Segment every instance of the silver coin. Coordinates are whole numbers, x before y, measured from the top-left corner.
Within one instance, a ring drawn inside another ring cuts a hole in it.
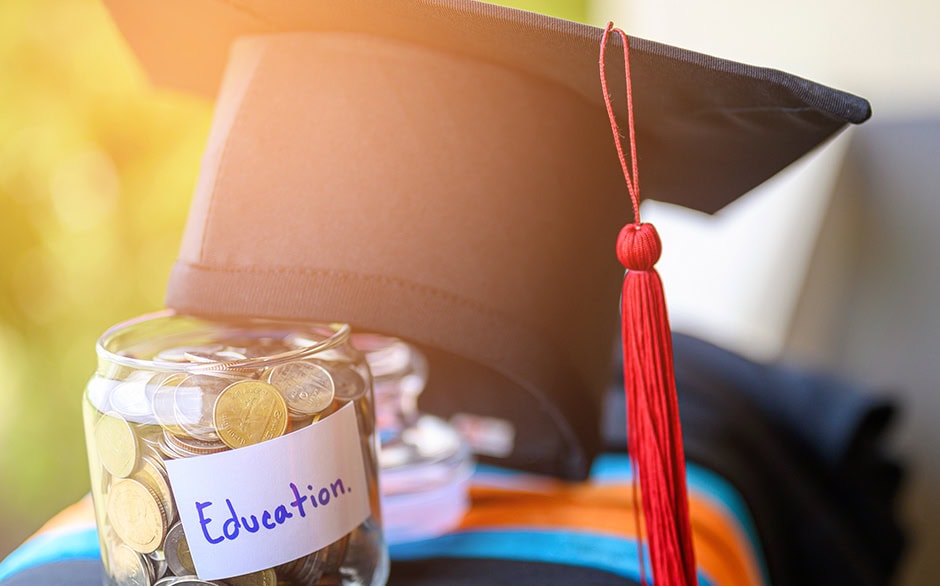
[[[139,554],[125,544],[119,544],[112,550],[109,565],[112,577],[122,586],[152,586],[153,580],[153,569],[149,559]]]
[[[175,433],[184,433],[180,427],[177,418],[175,404],[175,395],[177,387],[188,377],[183,373],[163,373],[155,376],[151,383],[153,390],[150,398],[152,411],[155,419],[163,428]]]
[[[242,354],[249,358],[262,358],[274,356],[294,350],[295,349],[280,339],[268,338],[263,338],[252,340],[247,344],[244,345]]]
[[[195,575],[196,572],[186,537],[181,523],[176,523],[169,530],[165,539],[163,549],[167,564],[171,572],[178,576]]]
[[[396,338],[367,333],[351,335],[351,344],[364,354],[373,375],[376,379],[387,377],[393,377],[398,378],[409,371],[412,366],[413,355],[412,346]]]
[[[354,368],[349,365],[340,364],[329,370],[334,383],[335,393],[335,398],[346,401],[351,400],[355,400],[363,396],[367,389],[367,384],[365,380]]]
[[[213,418],[215,400],[222,391],[233,382],[233,378],[204,374],[187,375],[177,386],[174,393],[174,410],[178,426],[189,435],[201,440],[214,441],[219,439],[214,427]]]
[[[304,350],[321,343],[326,339],[326,335],[319,337],[308,334],[291,334],[286,337],[284,341],[292,350]],[[351,359],[348,352],[340,348],[331,348],[316,352],[315,356],[319,360],[343,366],[352,364]]]
[[[96,374],[89,381],[86,387],[86,393],[88,400],[98,411],[103,412],[110,410],[110,396],[114,389],[121,382]]]
[[[267,380],[282,393],[289,410],[295,414],[303,416],[316,414],[329,407],[333,400],[335,392],[333,379],[328,370],[316,363],[298,361],[284,364],[271,368],[267,374]]]
[[[214,353],[213,356],[217,361],[222,362],[241,360],[248,358],[244,353],[234,349],[227,349]]]
[[[296,349],[309,347],[318,344],[320,340],[311,335],[300,333],[293,333],[286,336],[284,340],[284,343],[289,346]]]
[[[160,579],[164,577],[167,573],[168,569],[168,565],[164,559],[154,559],[151,557],[154,574],[154,579]]]
[[[148,397],[147,388],[148,383],[153,376],[148,372],[140,371],[133,374],[125,380],[120,382],[112,389],[109,399],[111,409],[119,413],[127,420],[139,423],[154,423],[151,405]]]
[[[223,346],[219,345],[202,345],[198,346],[184,346],[166,349],[160,352],[154,357],[154,361],[160,362],[181,363],[189,362],[186,357],[186,353],[210,353],[223,350]]]
[[[241,354],[244,358],[247,348],[243,346],[237,345],[226,345],[221,352],[228,353],[236,353]]]
[[[204,364],[205,363],[210,363],[221,362],[218,358],[218,353],[214,351],[213,352],[201,351],[184,352],[184,357],[187,362]]]

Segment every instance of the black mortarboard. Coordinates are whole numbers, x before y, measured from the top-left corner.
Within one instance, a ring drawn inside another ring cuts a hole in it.
[[[156,83],[218,97],[215,118],[180,257],[170,279],[167,304],[180,311],[215,316],[242,315],[344,321],[358,329],[397,335],[421,344],[430,356],[431,386],[423,397],[425,408],[442,414],[467,413],[509,420],[517,431],[507,464],[572,478],[584,477],[597,446],[599,410],[616,328],[622,269],[613,252],[617,232],[631,217],[598,81],[599,28],[467,0],[282,0],[106,0],[120,28]],[[630,39],[638,143],[646,196],[713,213],[851,123],[861,123],[871,115],[867,101],[781,72],[735,63],[640,39]],[[612,93],[624,93],[616,48],[609,51]]]

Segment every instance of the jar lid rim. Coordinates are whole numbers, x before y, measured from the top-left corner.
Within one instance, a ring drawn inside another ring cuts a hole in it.
[[[349,324],[336,322],[326,323],[316,322],[304,323],[309,327],[323,327],[333,331],[330,336],[306,346],[273,355],[207,363],[179,363],[163,362],[123,355],[108,348],[108,344],[117,334],[140,324],[177,317],[198,319],[211,321],[207,318],[179,313],[173,310],[167,309],[138,316],[114,325],[106,330],[96,341],[96,352],[99,358],[119,365],[137,369],[156,370],[172,372],[202,373],[237,370],[250,370],[273,366],[306,358],[341,345],[349,340],[351,329]],[[300,323],[256,318],[246,318],[241,322],[247,325],[254,324],[286,325]]]

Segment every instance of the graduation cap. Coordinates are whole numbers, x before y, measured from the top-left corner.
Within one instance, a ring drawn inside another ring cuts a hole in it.
[[[603,29],[469,0],[162,0],[106,0],[120,28],[156,83],[217,98],[215,116],[180,255],[170,278],[167,305],[184,313],[343,321],[357,329],[393,335],[418,343],[430,357],[432,383],[422,398],[424,409],[444,415],[459,413],[498,418],[514,426],[511,448],[501,463],[569,478],[584,478],[598,446],[599,413],[618,317],[623,270],[613,251],[619,230],[633,218],[598,79],[598,52]],[[871,115],[867,101],[782,72],[732,62],[631,37],[632,92],[644,196],[709,212],[720,209],[851,123],[861,123]],[[607,55],[611,95],[625,95],[620,37],[613,37]],[[613,114],[626,121],[625,101],[614,100]]]

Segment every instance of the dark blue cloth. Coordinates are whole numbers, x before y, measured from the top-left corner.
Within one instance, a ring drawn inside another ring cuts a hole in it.
[[[692,337],[679,334],[673,335],[677,389],[687,458],[719,473],[741,492],[754,516],[774,584],[826,585],[843,584],[879,586],[889,584],[903,552],[905,538],[894,513],[902,468],[885,453],[884,435],[895,414],[895,407],[872,392],[825,374],[812,373],[785,365],[759,364]],[[608,396],[603,429],[608,450],[624,449],[626,441],[622,374],[618,370]]]
[[[394,562],[388,586],[514,586],[556,584],[587,586],[637,586],[636,582],[616,575],[591,568],[532,562],[500,560],[435,559],[418,561]],[[63,562],[48,564],[27,570],[4,582],[4,586],[102,586],[102,569],[100,561],[72,560]]]

